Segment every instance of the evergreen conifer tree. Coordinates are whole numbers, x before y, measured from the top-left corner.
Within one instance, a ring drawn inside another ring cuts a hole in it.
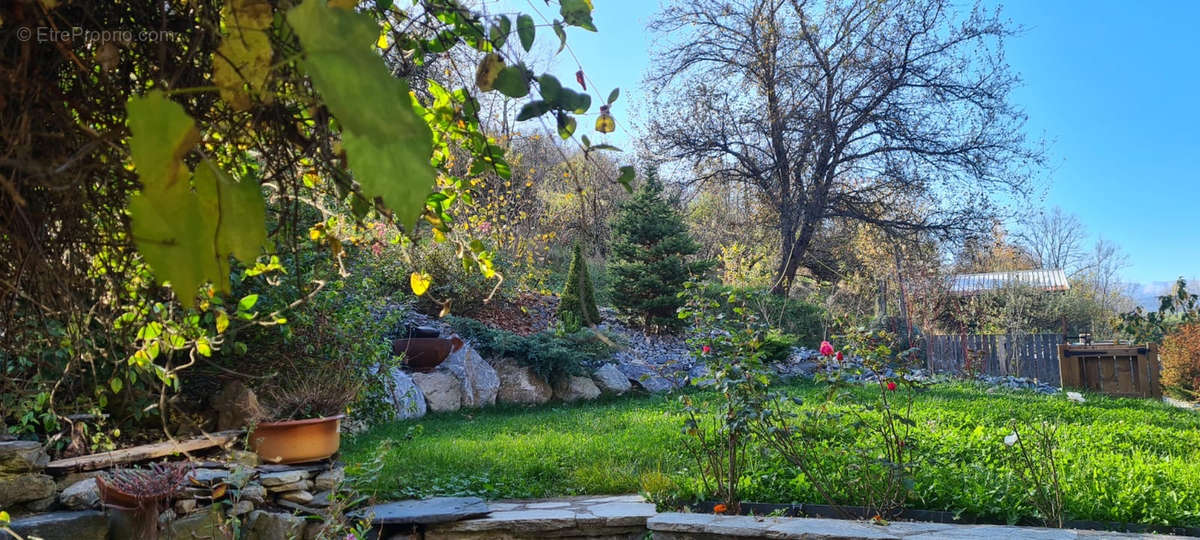
[[[679,331],[685,325],[675,314],[684,301],[678,295],[686,281],[694,274],[703,273],[710,265],[710,261],[688,261],[689,257],[698,251],[699,245],[691,238],[681,215],[663,196],[663,186],[652,167],[645,170],[645,182],[630,199],[622,203],[612,223],[614,263],[609,267],[612,276],[613,304],[626,319],[654,333]]]
[[[557,312],[566,332],[577,332],[585,325],[596,324],[600,322],[600,316],[594,298],[594,288],[589,273],[586,261],[583,256],[581,244],[575,243],[573,253],[563,291],[560,296],[560,300]]]

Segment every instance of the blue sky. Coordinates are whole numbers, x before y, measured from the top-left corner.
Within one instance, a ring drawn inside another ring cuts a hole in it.
[[[1050,168],[1042,206],[1059,206],[1079,216],[1093,239],[1098,235],[1115,242],[1128,254],[1131,265],[1124,272],[1125,281],[1147,284],[1200,275],[1200,143],[1194,130],[1200,129],[1200,109],[1195,101],[1200,95],[1200,2],[1062,1],[1002,2],[1002,15],[1027,31],[1005,44],[1009,63],[1025,83],[1011,98],[1029,114],[1028,134],[1048,141]],[[657,0],[594,0],[597,34],[571,28],[568,41],[591,81],[601,89],[593,93],[596,100],[618,85],[623,95],[613,110],[620,128],[608,140],[624,148],[632,148],[629,137],[636,134],[637,118],[654,111],[638,110],[639,85],[646,70],[653,39],[644,28],[657,9]],[[541,1],[505,0],[486,4],[527,11],[534,5],[548,18],[557,15]],[[564,51],[553,71],[563,80],[574,80],[575,61]],[[548,29],[539,28],[541,41],[554,41]],[[582,131],[599,140],[589,127]]]

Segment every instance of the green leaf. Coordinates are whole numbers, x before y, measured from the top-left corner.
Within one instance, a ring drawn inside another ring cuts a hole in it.
[[[624,166],[619,169],[620,174],[616,181],[622,185],[626,190],[628,192],[632,193],[632,182],[636,175],[636,169],[632,166]]]
[[[548,112],[551,108],[550,104],[545,101],[538,100],[527,103],[519,110],[517,117],[517,121],[524,121],[541,116]]]
[[[113,393],[119,393],[123,387],[123,381],[119,377],[115,377],[109,380],[109,385]]]
[[[576,119],[560,111],[557,116],[557,129],[559,134],[562,139],[567,139],[571,137],[576,128]]]
[[[620,148],[607,144],[598,144],[600,145],[591,146],[588,150],[595,151],[610,151],[623,152]]]
[[[256,294],[250,294],[243,297],[238,303],[238,311],[243,312],[251,310],[256,304],[260,296]]]
[[[221,97],[236,110],[244,110],[250,108],[250,99],[243,87],[248,86],[252,92],[263,91],[270,73],[270,69],[273,52],[268,32],[274,20],[271,5],[260,0],[231,0],[224,5],[221,11],[221,23],[229,32],[212,56],[213,83],[218,86]]]
[[[591,12],[593,7],[591,0],[560,0],[560,13],[567,24],[580,27],[593,32],[597,30],[593,23]]]
[[[507,67],[501,70],[495,81],[494,86],[496,90],[509,97],[516,98],[524,97],[528,94],[530,89],[528,79],[526,75],[526,69],[523,64]]]
[[[211,346],[206,338],[201,337],[196,340],[196,348],[197,352],[203,356],[207,357],[211,357],[212,351]]]
[[[536,26],[532,17],[527,14],[520,14],[517,20],[517,31],[521,44],[525,51],[530,51],[535,39]]]
[[[501,49],[506,42],[508,37],[511,32],[511,20],[505,15],[500,15],[497,24],[492,25],[489,32],[490,40],[494,49]]]
[[[556,19],[553,23],[553,29],[555,33],[560,40],[560,46],[556,54],[561,53],[565,47],[567,38],[566,34],[561,22]]]
[[[546,102],[554,103],[558,101],[562,87],[561,83],[554,77],[548,74],[543,74],[537,78],[539,86],[539,90],[542,97]]]
[[[581,140],[585,148],[589,148],[591,145],[589,138],[585,135],[581,136]]]
[[[620,94],[619,88],[614,88],[610,94],[607,100],[607,105],[612,105],[618,98]]]
[[[394,213],[397,221],[412,231],[424,207],[425,198],[434,185],[435,171],[429,162],[434,149],[431,129],[414,111],[408,83],[392,76],[383,59],[373,48],[379,34],[379,26],[369,15],[329,8],[324,0],[305,0],[303,4],[288,10],[287,19],[299,37],[306,56],[301,66],[312,80],[313,85],[343,128],[343,141],[350,167],[368,200],[380,197]]]
[[[229,317],[225,311],[221,310],[222,311],[216,311],[215,322],[216,330],[218,334],[224,332],[228,328],[229,324]]]

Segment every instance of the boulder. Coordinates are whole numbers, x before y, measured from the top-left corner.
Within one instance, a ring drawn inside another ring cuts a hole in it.
[[[49,456],[43,449],[41,444],[35,441],[14,441],[0,442],[0,473],[11,473],[40,472],[49,461]]]
[[[109,533],[109,521],[104,512],[92,510],[84,511],[58,512],[31,516],[14,520],[10,526],[13,531],[25,538],[41,538],[45,540],[107,540]]]
[[[632,386],[628,378],[613,364],[606,364],[598,369],[592,374],[592,378],[598,388],[604,393],[618,395],[624,394],[630,390]]]
[[[219,394],[213,400],[213,407],[218,413],[217,427],[220,431],[245,428],[266,416],[254,392],[240,381],[233,380],[226,383]]]
[[[628,379],[650,393],[658,393],[670,391],[676,386],[671,380],[659,375],[658,371],[642,363],[622,363],[617,366],[618,370],[625,374]]]
[[[84,510],[98,507],[100,502],[99,488],[94,478],[79,481],[64,489],[59,495],[59,500],[66,508],[74,510]]]
[[[557,380],[553,386],[554,397],[565,402],[573,402],[583,400],[593,400],[600,396],[601,392],[591,378],[571,375]]]
[[[223,539],[228,537],[221,529],[224,519],[218,509],[221,505],[212,505],[208,509],[171,521],[167,526],[166,538],[196,540],[210,540]]]
[[[275,540],[302,537],[307,520],[303,517],[287,513],[269,512],[257,510],[250,513],[247,521],[248,525],[245,536],[245,540]]]
[[[35,473],[20,474],[0,473],[0,508],[6,508],[17,503],[43,501],[48,498],[53,502],[56,491],[56,486],[53,478],[47,475]]]
[[[458,350],[450,354],[443,363],[437,367],[437,371],[451,374],[460,381],[462,401],[460,406],[471,408],[490,406],[495,404],[500,383],[498,375],[494,368],[481,358],[478,352],[468,344],[464,343]]]
[[[412,377],[413,381],[423,394],[428,405],[428,409],[437,412],[447,412],[456,411],[462,407],[463,398],[462,385],[458,379],[449,372],[436,371],[431,373],[414,373]]]
[[[389,375],[391,384],[389,390],[391,403],[395,410],[397,419],[422,418],[428,411],[425,397],[421,389],[414,383],[413,379],[409,374],[398,368],[390,368]]]
[[[521,365],[516,360],[508,358],[502,358],[495,361],[495,366],[500,382],[497,399],[500,403],[531,405],[536,404],[543,404],[549,401],[554,393],[551,386],[534,372],[530,367]]]
[[[315,479],[315,489],[322,491],[327,491],[336,489],[345,481],[345,472],[343,468],[339,467],[320,473]]]

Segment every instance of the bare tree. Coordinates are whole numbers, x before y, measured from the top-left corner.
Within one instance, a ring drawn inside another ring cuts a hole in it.
[[[1086,265],[1083,270],[1086,280],[1091,283],[1101,309],[1105,313],[1114,313],[1123,296],[1124,288],[1120,278],[1120,272],[1129,266],[1129,258],[1117,244],[1100,237],[1087,257]]]
[[[924,232],[949,237],[971,230],[985,230],[996,210],[992,195],[1001,191],[1023,195],[1034,169],[1041,164],[1041,152],[1028,146],[1021,131],[1025,116],[1006,100],[1018,79],[1008,71],[1001,53],[1003,39],[1012,33],[998,17],[976,8],[959,15],[948,0],[883,1],[868,0],[671,0],[649,27],[661,35],[654,70],[647,78],[655,97],[650,146],[662,158],[682,161],[701,171],[696,182],[726,181],[761,194],[776,207],[779,249],[774,292],[786,295],[816,232],[825,220],[839,217],[871,223],[896,236]]]
[[[1038,265],[1043,269],[1063,269],[1073,276],[1083,269],[1083,241],[1086,234],[1085,228],[1074,215],[1066,212],[1057,206],[1049,210],[1042,210],[1030,217],[1025,227],[1017,232],[1016,237],[1020,244],[1033,255]]]

